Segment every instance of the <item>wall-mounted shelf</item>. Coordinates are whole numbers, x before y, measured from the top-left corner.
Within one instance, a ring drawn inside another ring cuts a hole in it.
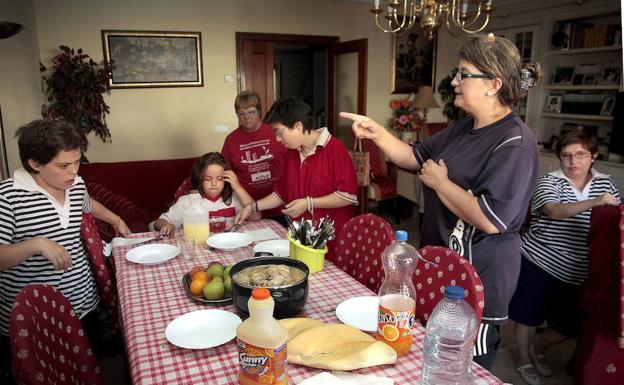
[[[596,53],[600,52],[621,51],[623,46],[619,45],[613,45],[611,46],[596,47],[588,48],[583,48],[563,50],[552,50],[547,52],[547,54],[552,55],[570,55],[575,54]]]
[[[613,90],[619,90],[619,84],[605,84],[603,85],[545,85],[542,89],[549,90],[568,90],[572,91],[576,90],[581,91],[590,91]]]
[[[589,120],[600,121],[613,121],[613,116],[591,115],[572,114],[554,113],[547,113],[543,112],[541,116],[547,117],[565,119]]]

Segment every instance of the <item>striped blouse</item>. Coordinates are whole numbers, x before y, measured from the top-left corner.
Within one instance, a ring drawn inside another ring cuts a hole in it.
[[[90,212],[89,197],[83,180],[77,176],[73,185],[65,193],[65,205],[62,206],[51,198],[47,192],[38,186],[30,174],[21,168],[15,172],[14,177],[0,182],[0,244],[13,244],[40,236],[54,241],[65,247],[71,255],[72,265],[67,271],[56,271],[51,262],[40,254],[36,254],[16,266],[0,272],[0,333],[8,336],[8,327],[12,305],[19,291],[29,283],[42,283],[56,286],[69,300],[78,316],[82,317],[96,306],[99,300],[94,278],[82,244],[80,231],[83,211]]]
[[[619,192],[610,176],[600,173],[592,169],[592,178],[583,191],[579,191],[565,176],[561,170],[554,171],[541,177],[537,185],[536,190],[532,199],[531,212],[533,216],[528,229],[522,236],[521,253],[529,260],[553,276],[563,281],[571,284],[580,285],[586,280],[588,271],[588,253],[587,236],[590,224],[591,209],[568,218],[560,219],[553,219],[544,214],[543,207],[546,203],[572,203],[595,198],[607,192],[619,198]]]

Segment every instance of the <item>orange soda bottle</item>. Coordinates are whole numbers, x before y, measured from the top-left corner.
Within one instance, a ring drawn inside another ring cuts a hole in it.
[[[250,317],[239,325],[237,329],[237,345],[239,356],[239,385],[288,385],[288,378],[286,370],[287,360],[287,329],[273,318],[274,301],[267,288],[254,288],[248,303]]]
[[[379,298],[378,324],[376,338],[384,342],[394,349],[399,356],[409,353],[413,340],[415,317],[415,303],[416,294],[412,278],[419,256],[418,251],[412,246],[407,243],[407,232],[400,230],[395,233],[395,241],[384,250],[381,256],[385,273],[385,277],[378,294]]]

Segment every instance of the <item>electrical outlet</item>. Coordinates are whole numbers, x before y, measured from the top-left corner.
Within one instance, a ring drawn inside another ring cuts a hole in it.
[[[214,127],[214,131],[217,133],[228,133],[229,131],[229,126],[225,124],[223,125],[215,125]]]
[[[234,76],[230,74],[226,74],[225,76],[224,74],[224,82],[227,83],[233,83],[234,81]]]

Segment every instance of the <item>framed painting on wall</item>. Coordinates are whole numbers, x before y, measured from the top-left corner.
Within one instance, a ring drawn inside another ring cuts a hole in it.
[[[426,39],[423,32],[418,27],[414,27],[409,33],[401,36],[392,35],[391,89],[391,93],[394,94],[417,92],[420,86],[430,86],[435,90],[435,68],[436,46],[437,35],[431,40]]]
[[[201,32],[122,31],[110,30],[102,30],[102,40],[105,60],[112,63],[112,74],[110,82],[111,88],[173,87],[194,86],[203,87],[203,77],[201,57]]]

